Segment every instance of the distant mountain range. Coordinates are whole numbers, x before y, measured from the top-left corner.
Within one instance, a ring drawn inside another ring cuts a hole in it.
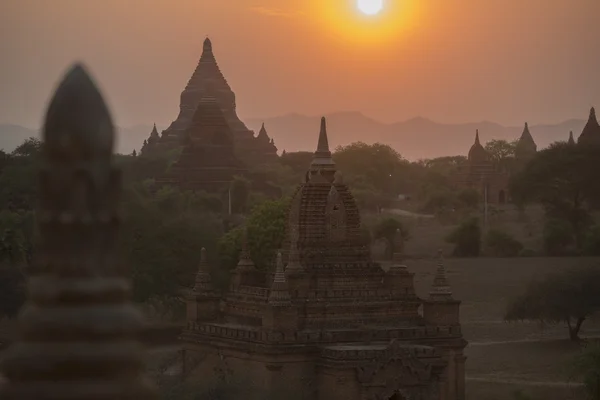
[[[523,126],[510,127],[487,121],[476,123],[450,124],[438,123],[426,118],[418,117],[405,121],[388,124],[377,121],[358,112],[340,112],[327,115],[329,142],[332,148],[358,141],[362,141],[370,144],[377,142],[388,144],[397,150],[401,155],[410,160],[451,155],[466,155],[474,139],[475,130],[479,129],[481,141],[484,143],[492,139],[512,140],[518,138],[523,130]],[[304,150],[311,151],[315,150],[319,129],[320,116],[308,116],[297,114],[289,114],[284,116],[261,119],[253,118],[244,121],[250,129],[258,132],[263,121],[269,135],[273,138],[279,150],[294,151]],[[530,131],[540,150],[555,141],[567,140],[571,129],[577,139],[587,120],[572,119],[556,124],[530,125]],[[130,153],[135,149],[139,150],[143,142],[149,135],[153,125],[138,125],[126,128],[119,128],[117,151],[124,154]],[[39,137],[36,130],[16,125],[0,124],[0,148],[10,152],[30,136]],[[158,127],[160,131],[167,127]]]

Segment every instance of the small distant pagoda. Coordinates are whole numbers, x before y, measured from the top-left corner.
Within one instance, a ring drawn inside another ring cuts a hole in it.
[[[481,198],[491,204],[505,204],[508,200],[508,194],[509,172],[503,169],[493,160],[491,156],[480,143],[479,132],[477,129],[474,143],[469,150],[467,163],[459,168],[453,179],[455,186],[463,188],[469,188],[477,190],[481,194]]]
[[[167,172],[163,177],[157,179],[157,184],[174,186],[184,190],[202,190],[208,192],[225,192],[237,174],[242,176],[245,172],[244,164],[235,156],[231,130],[215,97],[205,97],[199,102],[192,119],[185,133],[182,152],[178,160]]]
[[[371,259],[368,247],[360,232],[360,215],[350,190],[337,171],[329,149],[325,122],[323,118],[316,152],[305,178],[293,197],[287,220],[285,247],[287,256],[278,251],[274,274],[254,264],[247,249],[245,235],[239,263],[233,271],[229,290],[217,299],[205,273],[210,269],[202,262],[195,286],[187,297],[187,324],[182,334],[184,377],[191,383],[201,380],[206,384],[225,381],[229,387],[238,384],[248,398],[265,399],[298,398],[316,400],[342,399],[355,400],[398,399],[465,400],[465,359],[463,352],[466,342],[462,335],[459,316],[460,302],[453,298],[441,259],[429,298],[423,301],[415,292],[413,274],[395,257],[396,264],[387,272]]]
[[[522,133],[516,145],[515,152],[515,158],[520,161],[527,162],[535,156],[537,152],[537,146],[530,132],[529,127],[527,122],[526,122]]]
[[[183,145],[188,127],[192,122],[194,114],[201,100],[206,97],[214,97],[223,114],[232,134],[236,156],[250,167],[259,164],[267,163],[277,159],[277,151],[273,139],[269,138],[265,129],[256,137],[239,118],[236,111],[236,100],[235,95],[221,71],[214,56],[211,40],[206,37],[203,47],[203,51],[198,64],[181,95],[179,115],[162,134],[157,142],[151,144],[150,141],[155,133],[153,129],[148,140],[148,150],[158,149],[163,152]]]
[[[578,144],[587,145],[591,145],[595,146],[600,145],[600,126],[597,119],[594,107],[592,107],[590,111],[588,120],[579,137],[577,141]]]

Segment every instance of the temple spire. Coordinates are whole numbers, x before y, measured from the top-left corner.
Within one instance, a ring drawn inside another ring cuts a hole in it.
[[[206,37],[203,44],[203,52],[201,56],[201,62],[204,61],[215,61],[214,57],[211,40],[207,37]]]
[[[430,300],[452,300],[452,294],[446,275],[446,271],[444,266],[443,253],[441,249],[438,252],[438,264],[431,291],[430,292]]]
[[[326,121],[325,117],[321,117],[321,122],[319,136],[317,146],[311,165],[311,175],[323,175],[326,181],[333,182],[335,173],[335,164],[332,158],[331,152],[329,148]]]
[[[326,119],[327,118],[323,117],[321,119],[320,130],[317,149],[317,153],[323,153],[323,154],[327,153],[331,154],[330,152],[327,133],[326,123]]]
[[[477,145],[480,145],[479,132],[477,128],[476,131],[475,142],[473,142]]]
[[[258,138],[269,141],[270,143],[270,139],[267,133],[264,122],[263,122],[261,126],[261,128],[257,137]]]
[[[200,263],[198,271],[196,275],[194,288],[192,289],[196,292],[208,292],[212,291],[212,281],[210,273],[210,267],[207,260],[206,249],[202,247],[200,254]]]
[[[520,159],[527,160],[534,156],[537,151],[537,146],[530,132],[529,127],[527,122],[525,122],[524,128],[522,133],[517,143],[515,150],[515,154],[516,158]]]
[[[287,306],[291,305],[290,296],[288,286],[285,275],[284,270],[281,251],[277,255],[277,261],[275,274],[268,300],[269,305],[276,306]]]
[[[151,138],[155,138],[157,139],[159,138],[159,134],[155,123],[154,122],[153,128],[150,135]]]
[[[577,141],[580,144],[592,145],[596,146],[600,146],[600,125],[599,125],[594,107],[591,107],[588,120],[581,133]]]
[[[568,144],[570,145],[572,145],[576,144],[575,139],[574,141],[573,131],[570,131],[569,133]]]

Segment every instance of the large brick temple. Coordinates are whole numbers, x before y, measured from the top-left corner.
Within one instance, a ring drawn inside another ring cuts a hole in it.
[[[236,107],[236,96],[220,69],[214,55],[211,40],[206,38],[203,45],[203,51],[196,68],[180,96],[180,110],[177,118],[159,135],[155,126],[142,148],[141,155],[154,154],[182,146],[185,141],[185,137],[199,103],[204,98],[208,97],[215,98],[224,115],[232,133],[236,156],[250,167],[277,159],[277,149],[272,139],[268,137],[266,130],[257,136],[241,121],[237,114]]]
[[[465,358],[462,351],[466,345],[459,321],[459,301],[453,298],[441,259],[428,297],[422,300],[415,292],[413,276],[401,262],[401,255],[396,254],[393,265],[386,271],[371,259],[369,248],[360,231],[361,221],[355,200],[332,159],[328,144],[325,119],[323,118],[316,152],[304,180],[293,197],[287,219],[287,230],[284,251],[278,253],[274,272],[263,272],[266,268],[256,268],[244,244],[237,268],[233,271],[229,290],[224,294],[218,293],[213,286],[204,249],[195,285],[187,300],[187,325],[182,333],[184,372],[188,383],[225,380],[230,385],[240,384],[246,398],[268,399],[353,400],[465,400]]]

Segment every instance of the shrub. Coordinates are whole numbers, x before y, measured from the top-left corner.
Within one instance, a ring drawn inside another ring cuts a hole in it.
[[[517,240],[507,233],[499,230],[491,229],[486,235],[485,243],[491,254],[492,255],[498,257],[515,257],[519,255],[523,249],[523,245]]]
[[[574,242],[574,233],[571,225],[567,221],[559,219],[547,219],[545,222],[543,232],[544,247],[547,254],[553,256],[565,254],[568,247]]]
[[[480,255],[481,245],[481,230],[479,224],[479,220],[476,218],[471,218],[466,220],[462,223],[446,238],[447,242],[451,243],[455,245],[453,252],[453,255],[457,257],[476,257]]]

